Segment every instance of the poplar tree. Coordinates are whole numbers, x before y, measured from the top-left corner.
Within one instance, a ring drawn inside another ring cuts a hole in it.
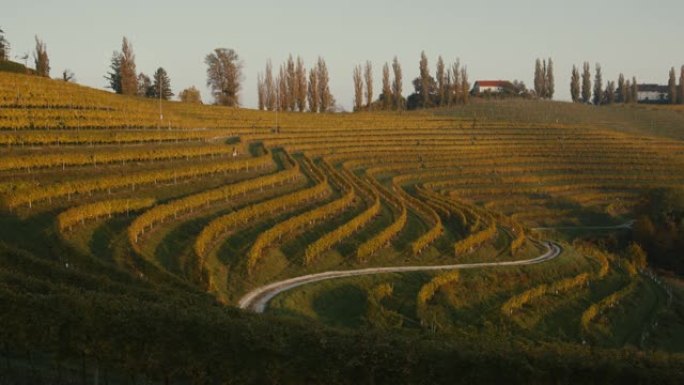
[[[626,101],[626,97],[627,89],[624,76],[621,72],[618,77],[616,101],[619,103],[625,103]]]
[[[614,103],[615,101],[615,82],[613,81],[608,81],[606,86],[605,97],[605,103],[610,105]]]
[[[677,102],[677,93],[676,76],[674,67],[671,67],[669,74],[668,87],[668,93],[669,103],[672,104],[676,104]]]
[[[318,84],[319,92],[318,90],[320,100],[319,105],[319,112],[327,112],[334,106],[334,101],[330,91],[329,84],[329,76],[326,63],[322,57],[318,57]]]
[[[451,84],[452,82],[451,98],[454,104],[457,104],[462,101],[461,95],[462,91],[461,74],[460,66],[460,62],[457,58],[457,61],[451,65],[451,71],[452,75]]]
[[[307,95],[309,108],[309,111],[313,113],[317,113],[319,108],[318,83],[318,70],[316,64],[309,72],[308,91]]]
[[[461,71],[461,76],[462,98],[462,102],[463,104],[467,104],[469,103],[469,99],[470,85],[468,81],[468,79],[467,68],[464,66]]]
[[[543,98],[543,76],[541,60],[538,57],[535,62],[534,86],[535,93],[538,98]]]
[[[546,59],[542,61],[541,83],[541,92],[540,97],[544,99],[546,99],[548,95],[547,90],[547,86],[546,82],[547,76],[547,66]]]
[[[553,63],[552,58],[548,58],[548,63],[545,81],[546,98],[552,99],[555,92],[555,86],[554,82],[555,82],[553,71]]]
[[[680,70],[679,87],[679,104],[684,104],[684,66],[683,64]]]
[[[273,76],[272,63],[270,59],[266,63],[264,78],[264,91],[265,95],[264,100],[265,108],[269,111],[274,111],[277,101],[276,88],[277,86],[274,80]]]
[[[625,86],[624,103],[628,104],[633,102],[632,95],[632,89],[630,80],[629,79],[625,81]]]
[[[266,99],[266,90],[263,73],[262,75],[260,72],[257,76],[257,88],[258,104],[258,108],[259,110],[263,110],[265,109]]]
[[[594,105],[602,105],[603,94],[602,87],[603,87],[602,80],[601,67],[599,63],[597,63],[595,69],[596,72],[595,75],[594,83],[593,102]]]
[[[580,101],[580,75],[577,68],[574,64],[573,66],[571,75],[570,90],[572,101],[576,103]]]
[[[436,69],[436,77],[438,90],[439,104],[440,106],[444,106],[446,103],[447,95],[446,86],[446,82],[445,67],[443,59],[441,55],[438,58]]]
[[[297,97],[296,74],[295,62],[291,54],[290,54],[287,61],[285,66],[286,70],[287,102],[287,110],[291,111],[295,111]]]
[[[277,80],[278,84],[278,88],[277,92],[278,98],[278,105],[277,109],[281,111],[288,111],[289,107],[290,97],[288,89],[287,71],[286,64],[280,66],[278,78]]]
[[[304,66],[304,62],[302,58],[298,56],[297,59],[295,74],[296,98],[296,106],[298,111],[301,112],[305,111],[306,107],[307,91],[307,85],[306,70]]]
[[[404,103],[402,95],[403,89],[403,80],[402,69],[397,57],[395,55],[392,66],[393,70],[394,78],[392,86],[392,92],[395,102],[397,110],[404,110]]]
[[[382,78],[382,92],[383,110],[390,110],[392,105],[393,99],[390,80],[390,75],[389,64],[386,62],[383,67]]]
[[[636,77],[633,77],[632,80],[631,91],[631,95],[632,103],[638,103],[638,85]]]
[[[8,60],[9,57],[10,45],[4,35],[4,31],[0,28],[0,62]]]
[[[121,93],[125,95],[135,95],[137,92],[137,80],[135,58],[131,44],[125,36],[123,39],[120,66]]]
[[[46,44],[35,35],[35,44],[34,59],[36,74],[43,77],[49,77],[50,68],[49,64],[49,60],[46,48]]]
[[[354,96],[354,111],[360,111],[362,107],[363,103],[363,87],[362,70],[361,65],[354,66],[353,74]]]
[[[366,94],[367,108],[369,111],[372,109],[373,93],[373,81],[372,64],[370,61],[366,61],[364,72],[364,76],[366,87]]]
[[[589,103],[591,99],[591,79],[590,66],[588,62],[584,62],[583,66],[582,81],[582,90],[581,88],[582,101],[585,103]]]
[[[419,64],[420,84],[421,88],[420,88],[422,96],[422,107],[427,109],[430,105],[430,78],[428,64],[428,60],[424,51],[421,51],[421,58]]]

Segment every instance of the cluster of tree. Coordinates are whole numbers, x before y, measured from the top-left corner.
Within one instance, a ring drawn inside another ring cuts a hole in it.
[[[369,110],[402,110],[406,108],[406,101],[402,95],[403,88],[402,67],[395,55],[391,66],[394,78],[391,82],[390,79],[390,64],[386,62],[383,66],[382,73],[382,88],[377,100],[373,101],[374,92],[373,85],[373,67],[371,62],[367,61],[364,66],[359,65],[355,67],[353,72],[354,92],[354,111]]]
[[[638,244],[646,253],[649,265],[659,268],[670,270],[680,275],[684,275],[684,259],[681,258],[681,254],[684,249],[684,189],[662,189],[653,191],[647,194],[644,200],[646,203],[640,208],[638,217],[632,228],[632,240]]]
[[[269,110],[296,111],[303,112],[307,110],[311,112],[328,112],[334,110],[335,100],[331,93],[329,85],[329,76],[326,61],[320,56],[314,66],[309,71],[307,80],[307,72],[302,58],[298,56],[295,62],[291,54],[285,63],[281,65],[277,75],[274,79],[272,64],[270,60],[266,63],[265,72],[259,74],[257,84],[258,106],[259,110]]]
[[[5,37],[4,32],[4,30],[0,28],[0,61],[5,61],[9,60],[10,44]]]
[[[578,69],[574,64],[572,70],[570,87],[572,102],[599,105],[603,105],[617,103],[636,103],[638,86],[636,76],[630,80],[625,80],[624,74],[620,73],[617,84],[613,81],[608,81],[604,88],[602,76],[601,67],[598,62],[595,67],[595,76],[592,91],[592,85],[590,65],[588,62],[583,62],[583,70],[580,81],[580,74]]]
[[[438,58],[435,77],[430,76],[427,57],[423,51],[419,63],[419,77],[413,80],[414,92],[407,98],[406,105],[408,110],[423,108],[439,107],[450,106],[456,104],[467,104],[469,100],[470,85],[468,81],[468,76],[466,67],[461,67],[458,60],[449,67],[446,66],[441,56]]]
[[[684,104],[684,65],[680,69],[679,86],[677,86],[675,68],[671,67],[669,74],[668,87],[668,97],[671,104]]]
[[[538,98],[547,99],[552,99],[554,94],[555,88],[553,70],[553,62],[551,58],[548,59],[548,65],[546,60],[541,61],[538,57],[535,64],[534,85],[535,94]]]

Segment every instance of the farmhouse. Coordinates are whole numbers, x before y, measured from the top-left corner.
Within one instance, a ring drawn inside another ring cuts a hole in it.
[[[639,84],[637,87],[637,99],[639,103],[665,103],[669,101],[668,92],[668,87],[664,85],[652,84]]]
[[[514,90],[514,86],[511,82],[502,80],[477,80],[474,84],[472,92],[474,94],[480,94],[484,93],[499,94],[509,91],[509,92]]]

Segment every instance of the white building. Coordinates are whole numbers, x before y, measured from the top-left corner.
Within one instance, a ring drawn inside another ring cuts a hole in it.
[[[489,93],[494,94],[498,94],[502,93],[506,91],[511,91],[514,89],[513,85],[509,81],[499,80],[479,80],[474,83],[472,92],[475,94]]]
[[[639,103],[665,103],[669,102],[668,87],[666,86],[655,84],[639,84],[637,87],[637,99]]]

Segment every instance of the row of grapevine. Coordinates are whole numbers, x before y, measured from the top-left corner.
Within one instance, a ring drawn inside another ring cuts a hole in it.
[[[492,222],[488,227],[483,230],[477,232],[470,235],[465,238],[458,241],[454,244],[454,251],[456,256],[460,256],[467,253],[471,251],[475,248],[492,239],[497,233],[497,229],[496,222],[492,220]]]
[[[33,203],[66,196],[70,199],[72,195],[90,193],[98,191],[109,191],[113,189],[152,183],[174,181],[185,178],[224,172],[239,172],[244,170],[274,168],[274,164],[271,156],[267,154],[256,158],[248,158],[232,161],[224,161],[194,166],[187,166],[182,168],[147,171],[118,176],[108,176],[91,179],[70,181],[42,186],[38,186],[14,191],[4,199],[5,206],[10,210],[26,204],[30,209]]]
[[[216,138],[227,138],[234,135],[229,131],[213,129],[208,130],[104,130],[60,131],[42,131],[0,132],[0,146],[47,145],[102,144],[117,144],[163,142],[196,141],[207,141]]]
[[[105,164],[120,162],[124,164],[129,161],[145,161],[168,160],[182,158],[188,159],[206,156],[214,156],[231,155],[234,147],[222,145],[209,145],[207,146],[183,146],[163,148],[131,149],[108,151],[71,152],[63,152],[47,154],[9,155],[0,158],[0,171],[24,169],[29,171],[34,168],[60,167]]]
[[[204,227],[195,240],[194,245],[194,250],[197,256],[201,259],[207,254],[213,244],[217,243],[221,238],[235,229],[265,216],[299,206],[309,201],[323,198],[327,196],[331,191],[326,178],[316,167],[310,168],[312,172],[312,179],[317,183],[312,187],[301,190],[265,201],[253,204],[226,215],[216,218]]]
[[[430,322],[430,315],[428,311],[428,303],[435,295],[440,288],[446,285],[458,282],[460,278],[460,270],[452,270],[438,275],[422,286],[417,294],[416,303],[416,313],[420,321],[423,326]]]
[[[639,279],[632,279],[628,285],[619,290],[614,292],[600,300],[599,302],[591,305],[584,311],[581,317],[581,324],[583,331],[588,331],[593,320],[606,309],[618,304],[625,297],[635,290],[639,283]]]
[[[87,220],[94,219],[106,216],[110,217],[115,214],[125,213],[128,215],[129,211],[134,211],[149,207],[154,205],[156,201],[152,198],[141,198],[137,199],[124,199],[106,200],[74,207],[60,213],[57,217],[57,225],[60,232],[64,233],[71,230],[71,228],[79,224],[83,224]]]
[[[248,254],[247,269],[250,275],[254,273],[258,262],[261,258],[265,250],[270,247],[284,236],[295,232],[301,229],[311,226],[320,220],[323,220],[344,210],[350,206],[354,201],[356,197],[356,193],[353,189],[349,189],[343,196],[331,202],[308,211],[304,213],[290,218],[275,225],[261,234],[257,237]]]
[[[308,245],[305,252],[305,264],[310,265],[317,257],[366,225],[380,213],[381,205],[379,194],[372,187],[369,187],[373,198],[372,204],[365,210],[347,222]],[[363,183],[356,178],[351,172],[344,170],[343,175],[345,175],[348,183],[354,188],[363,191],[362,187]]]
[[[399,214],[395,219],[394,222],[370,239],[363,243],[357,248],[356,256],[357,262],[363,262],[378,250],[389,245],[390,241],[403,229],[407,221],[408,212],[404,201],[398,196],[389,192],[379,183],[373,178],[369,177],[368,179],[373,186],[380,194]]]
[[[585,285],[589,282],[590,277],[590,273],[582,273],[577,276],[560,280],[549,285],[543,284],[536,286],[510,298],[501,306],[502,313],[508,315],[521,308],[526,304],[545,295],[550,293],[557,294],[568,291],[577,287]]]
[[[129,238],[133,246],[137,244],[141,235],[150,230],[158,223],[162,223],[171,217],[175,218],[179,215],[193,210],[222,200],[227,202],[229,199],[262,189],[293,182],[301,176],[298,165],[295,161],[295,165],[283,171],[254,178],[191,195],[183,198],[177,199],[165,204],[159,205],[145,212],[135,219],[128,229]]]
[[[393,180],[394,189],[402,198],[405,202],[425,219],[431,226],[430,230],[422,235],[416,240],[411,243],[411,249],[414,255],[418,255],[427,247],[443,234],[444,228],[440,217],[432,208],[422,201],[405,192],[402,187]]]

